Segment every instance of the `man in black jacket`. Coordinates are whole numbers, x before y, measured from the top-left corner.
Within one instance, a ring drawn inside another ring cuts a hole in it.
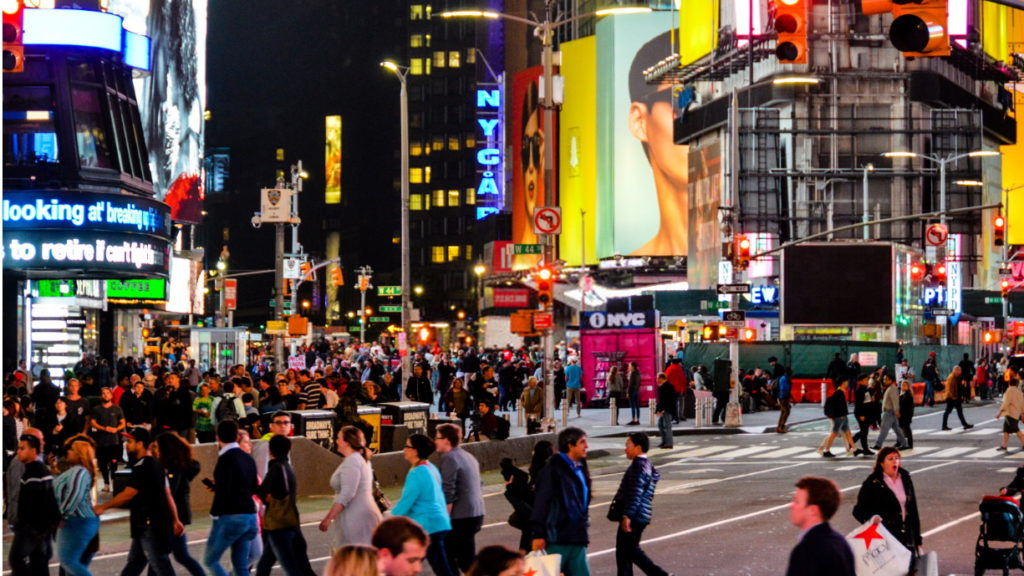
[[[844,536],[830,527],[828,521],[838,509],[841,499],[841,495],[835,483],[827,478],[809,476],[805,476],[796,483],[796,489],[790,507],[790,522],[804,533],[791,553],[786,576],[855,576],[853,553]]]
[[[554,454],[538,475],[533,512],[530,521],[534,537],[532,544],[532,550],[545,550],[549,553],[561,555],[561,572],[566,576],[590,576],[586,552],[589,541],[589,514],[588,510],[592,495],[591,482],[586,462],[588,444],[585,432],[577,427],[568,427],[560,432],[558,438],[558,453]]]
[[[657,378],[658,385],[657,390],[656,414],[658,417],[658,427],[662,437],[661,443],[657,448],[673,448],[673,443],[672,423],[677,417],[676,411],[677,405],[677,394],[674,387],[667,377],[665,373],[658,373]]]
[[[413,376],[409,378],[406,388],[406,395],[409,400],[430,404],[433,404],[433,390],[430,380],[424,376],[424,371],[421,365],[413,365]]]
[[[228,576],[219,561],[224,552],[230,547],[233,571],[236,576],[244,576],[248,574],[250,543],[257,533],[257,517],[253,496],[258,490],[257,470],[254,460],[239,447],[238,441],[239,425],[231,419],[219,423],[216,431],[220,452],[214,471],[213,486],[214,496],[210,513],[213,519],[203,560],[204,565],[210,574],[217,576]]]
[[[40,576],[49,574],[48,564],[52,554],[52,536],[60,519],[52,486],[52,476],[47,466],[39,459],[43,445],[42,441],[37,435],[26,433],[20,437],[16,455],[18,460],[24,465],[24,471],[21,476],[18,497],[18,508],[21,512],[13,526],[14,537],[9,554],[9,563],[14,576]]]
[[[831,419],[832,424],[830,433],[827,437],[823,446],[819,450],[823,457],[830,458],[834,457],[830,450],[835,437],[842,435],[845,441],[847,453],[853,455],[855,446],[848,421],[848,406],[847,401],[848,381],[843,380],[827,400],[825,404],[825,416]]]
[[[649,448],[649,439],[646,433],[634,432],[627,435],[625,446],[625,454],[631,462],[623,477],[608,513],[609,520],[618,522],[616,537],[616,562],[618,576],[632,576],[634,563],[648,576],[667,576],[667,572],[652,561],[639,546],[643,532],[651,522],[653,511],[653,498],[660,475],[645,454]]]

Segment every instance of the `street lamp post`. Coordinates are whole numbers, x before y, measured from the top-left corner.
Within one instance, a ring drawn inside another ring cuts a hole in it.
[[[402,330],[398,336],[398,344],[401,363],[401,376],[406,379],[411,376],[409,347],[410,295],[410,256],[409,233],[409,135],[407,82],[408,68],[386,60],[381,66],[391,71],[400,80],[400,114],[401,136],[401,187],[400,191],[401,213],[401,303],[402,309],[401,316]]]
[[[874,170],[873,164],[869,163],[863,166],[863,183],[862,187],[863,197],[863,209],[862,222],[865,224],[863,228],[863,240],[869,240],[869,227],[867,224],[870,220],[869,197],[869,185],[868,174]]]
[[[479,345],[481,341],[482,327],[482,313],[484,297],[483,280],[483,276],[486,271],[486,268],[483,263],[478,262],[474,267],[473,270],[477,278],[477,290],[476,322],[477,328],[476,341]]]
[[[997,151],[985,150],[974,151],[941,157],[905,151],[885,152],[883,156],[889,158],[918,158],[938,164],[940,175],[940,223],[944,228],[946,225],[946,165],[961,159],[969,157],[978,157],[997,156],[1001,154]]]
[[[546,135],[544,161],[544,193],[539,208],[554,206],[556,198],[553,166],[556,141],[553,130],[554,99],[553,72],[554,59],[553,34],[556,29],[572,22],[591,17],[630,13],[643,13],[652,11],[649,6],[615,6],[591,12],[569,16],[566,12],[555,13],[556,0],[545,0],[544,21],[497,12],[473,9],[442,12],[436,15],[442,18],[469,18],[504,19],[534,27],[534,34],[542,42],[543,94],[541,100],[544,128]],[[553,327],[544,331],[543,341],[544,345],[545,417],[544,428],[551,431],[555,429],[554,409],[555,405],[553,359],[554,352]],[[554,245],[555,235],[545,235],[543,242],[543,258],[545,266],[555,263]],[[526,214],[529,219],[534,214]]]

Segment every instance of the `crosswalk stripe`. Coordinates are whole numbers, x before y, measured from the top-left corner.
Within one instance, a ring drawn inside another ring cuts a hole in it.
[[[776,446],[754,446],[730,451],[720,454],[716,454],[709,457],[714,459],[721,458],[735,458],[749,456],[761,452],[774,449]]]
[[[1001,428],[983,428],[983,429],[971,431],[964,434],[966,436],[985,436],[997,434],[1002,432]]]
[[[793,446],[775,450],[771,452],[753,455],[752,458],[767,458],[765,459],[786,457],[806,451],[808,448],[805,446]]]
[[[996,448],[991,448],[987,449],[983,449],[977,452],[970,454],[965,455],[966,458],[992,458],[999,457],[1005,455],[1005,453],[997,450]]]
[[[706,456],[718,452],[735,449],[735,446],[721,445],[713,445],[711,446],[706,446],[701,448],[686,450],[682,452],[674,454],[674,456],[686,458]]]
[[[976,449],[972,447],[953,447],[938,452],[931,455],[931,457],[945,458],[952,457],[964,454],[972,451]]]

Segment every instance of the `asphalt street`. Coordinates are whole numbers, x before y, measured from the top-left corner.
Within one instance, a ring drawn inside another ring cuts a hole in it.
[[[845,534],[858,526],[851,513],[860,485],[872,468],[873,459],[842,456],[841,442],[833,450],[839,457],[827,461],[815,451],[827,431],[819,409],[805,407],[793,416],[808,416],[785,436],[765,431],[766,426],[748,426],[739,434],[716,430],[678,436],[673,450],[653,449],[649,455],[662,474],[655,501],[655,519],[644,535],[644,548],[653,559],[674,574],[737,575],[782,574],[799,531],[789,524],[788,505],[796,479],[804,475],[822,475],[834,479],[843,491],[844,501],[832,524]],[[997,406],[991,403],[966,407],[965,413],[975,429],[941,431],[941,408],[919,409],[914,422],[915,450],[904,452],[904,467],[911,472],[918,494],[925,549],[939,552],[941,574],[973,574],[974,547],[978,532],[978,503],[983,495],[995,493],[1024,461],[1024,454],[1013,437],[1009,454],[995,451],[1000,441],[1001,422],[993,419]],[[615,526],[604,517],[627,461],[620,451],[624,440],[616,435],[628,429],[599,424],[585,414],[577,423],[589,430],[593,457],[590,462],[594,483],[589,554],[594,575],[615,574],[614,557]],[[484,528],[477,538],[478,547],[490,544],[516,545],[519,533],[505,523],[511,509],[504,498],[501,477],[492,473],[485,476],[487,512]],[[95,575],[119,574],[128,548],[127,521],[105,521],[102,528],[102,550],[91,565]],[[331,502],[328,496],[304,499],[301,505],[306,536],[315,570],[323,570],[329,553],[327,538],[316,527]],[[201,517],[188,531],[192,555],[201,559],[210,519]],[[752,423],[773,421],[776,412],[748,415]],[[397,499],[399,487],[389,494]]]

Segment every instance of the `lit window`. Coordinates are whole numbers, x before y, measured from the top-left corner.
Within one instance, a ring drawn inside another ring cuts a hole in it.
[[[460,51],[450,51],[449,56],[448,63],[449,67],[456,68],[460,67]]]
[[[476,193],[475,188],[466,188],[465,203],[468,205],[476,205]]]
[[[423,35],[419,34],[415,34],[410,36],[410,47],[415,48],[423,47],[424,40]]]
[[[444,148],[444,142],[442,137],[437,136],[432,139],[432,149],[436,151],[442,151]]]
[[[472,260],[473,258],[473,254],[472,247],[471,245],[467,245],[466,247],[465,245],[465,259],[468,260]]]
[[[460,194],[459,190],[448,190],[448,196],[447,203],[449,207],[458,207],[460,204]]]
[[[456,245],[454,246],[447,246],[447,257],[449,262],[450,261],[456,260],[460,257],[461,247]]]
[[[430,183],[431,181],[431,168],[432,167],[428,166],[424,168],[424,182],[426,183]]]
[[[417,58],[411,58],[410,61],[409,74],[414,75],[423,75],[423,59]]]
[[[435,206],[442,207],[445,205],[445,190],[433,190],[433,202]]]
[[[424,38],[425,40],[425,47],[430,47],[431,45],[431,36],[430,34],[426,34]]]
[[[433,63],[434,67],[439,68],[445,68],[445,51],[436,51],[433,55]]]
[[[441,246],[435,246],[431,248],[431,261],[434,263],[443,263],[445,260],[445,247]]]
[[[448,149],[454,151],[458,151],[460,148],[460,142],[458,136],[454,137],[448,137]]]
[[[417,141],[418,142],[410,142],[410,156],[420,156],[423,152],[423,148],[421,143]]]
[[[474,48],[468,48],[466,55],[466,64],[476,64],[476,53]]]
[[[425,8],[426,19],[430,20],[432,13],[432,7],[429,3]]]
[[[424,15],[422,5],[415,4],[410,6],[410,20],[422,20]]]
[[[476,144],[475,139],[476,138],[474,134],[467,134],[465,137],[465,148],[474,148]]]
[[[422,195],[418,194],[411,194],[409,198],[410,198],[410,211],[419,211],[423,209],[423,199]]]
[[[425,71],[426,76],[431,74],[431,60],[429,59],[424,59]]]
[[[418,184],[423,182],[423,168],[410,168],[409,176],[410,182],[414,184]]]
[[[424,210],[430,210],[432,206],[431,205],[431,197],[428,193],[423,195],[424,206]]]

